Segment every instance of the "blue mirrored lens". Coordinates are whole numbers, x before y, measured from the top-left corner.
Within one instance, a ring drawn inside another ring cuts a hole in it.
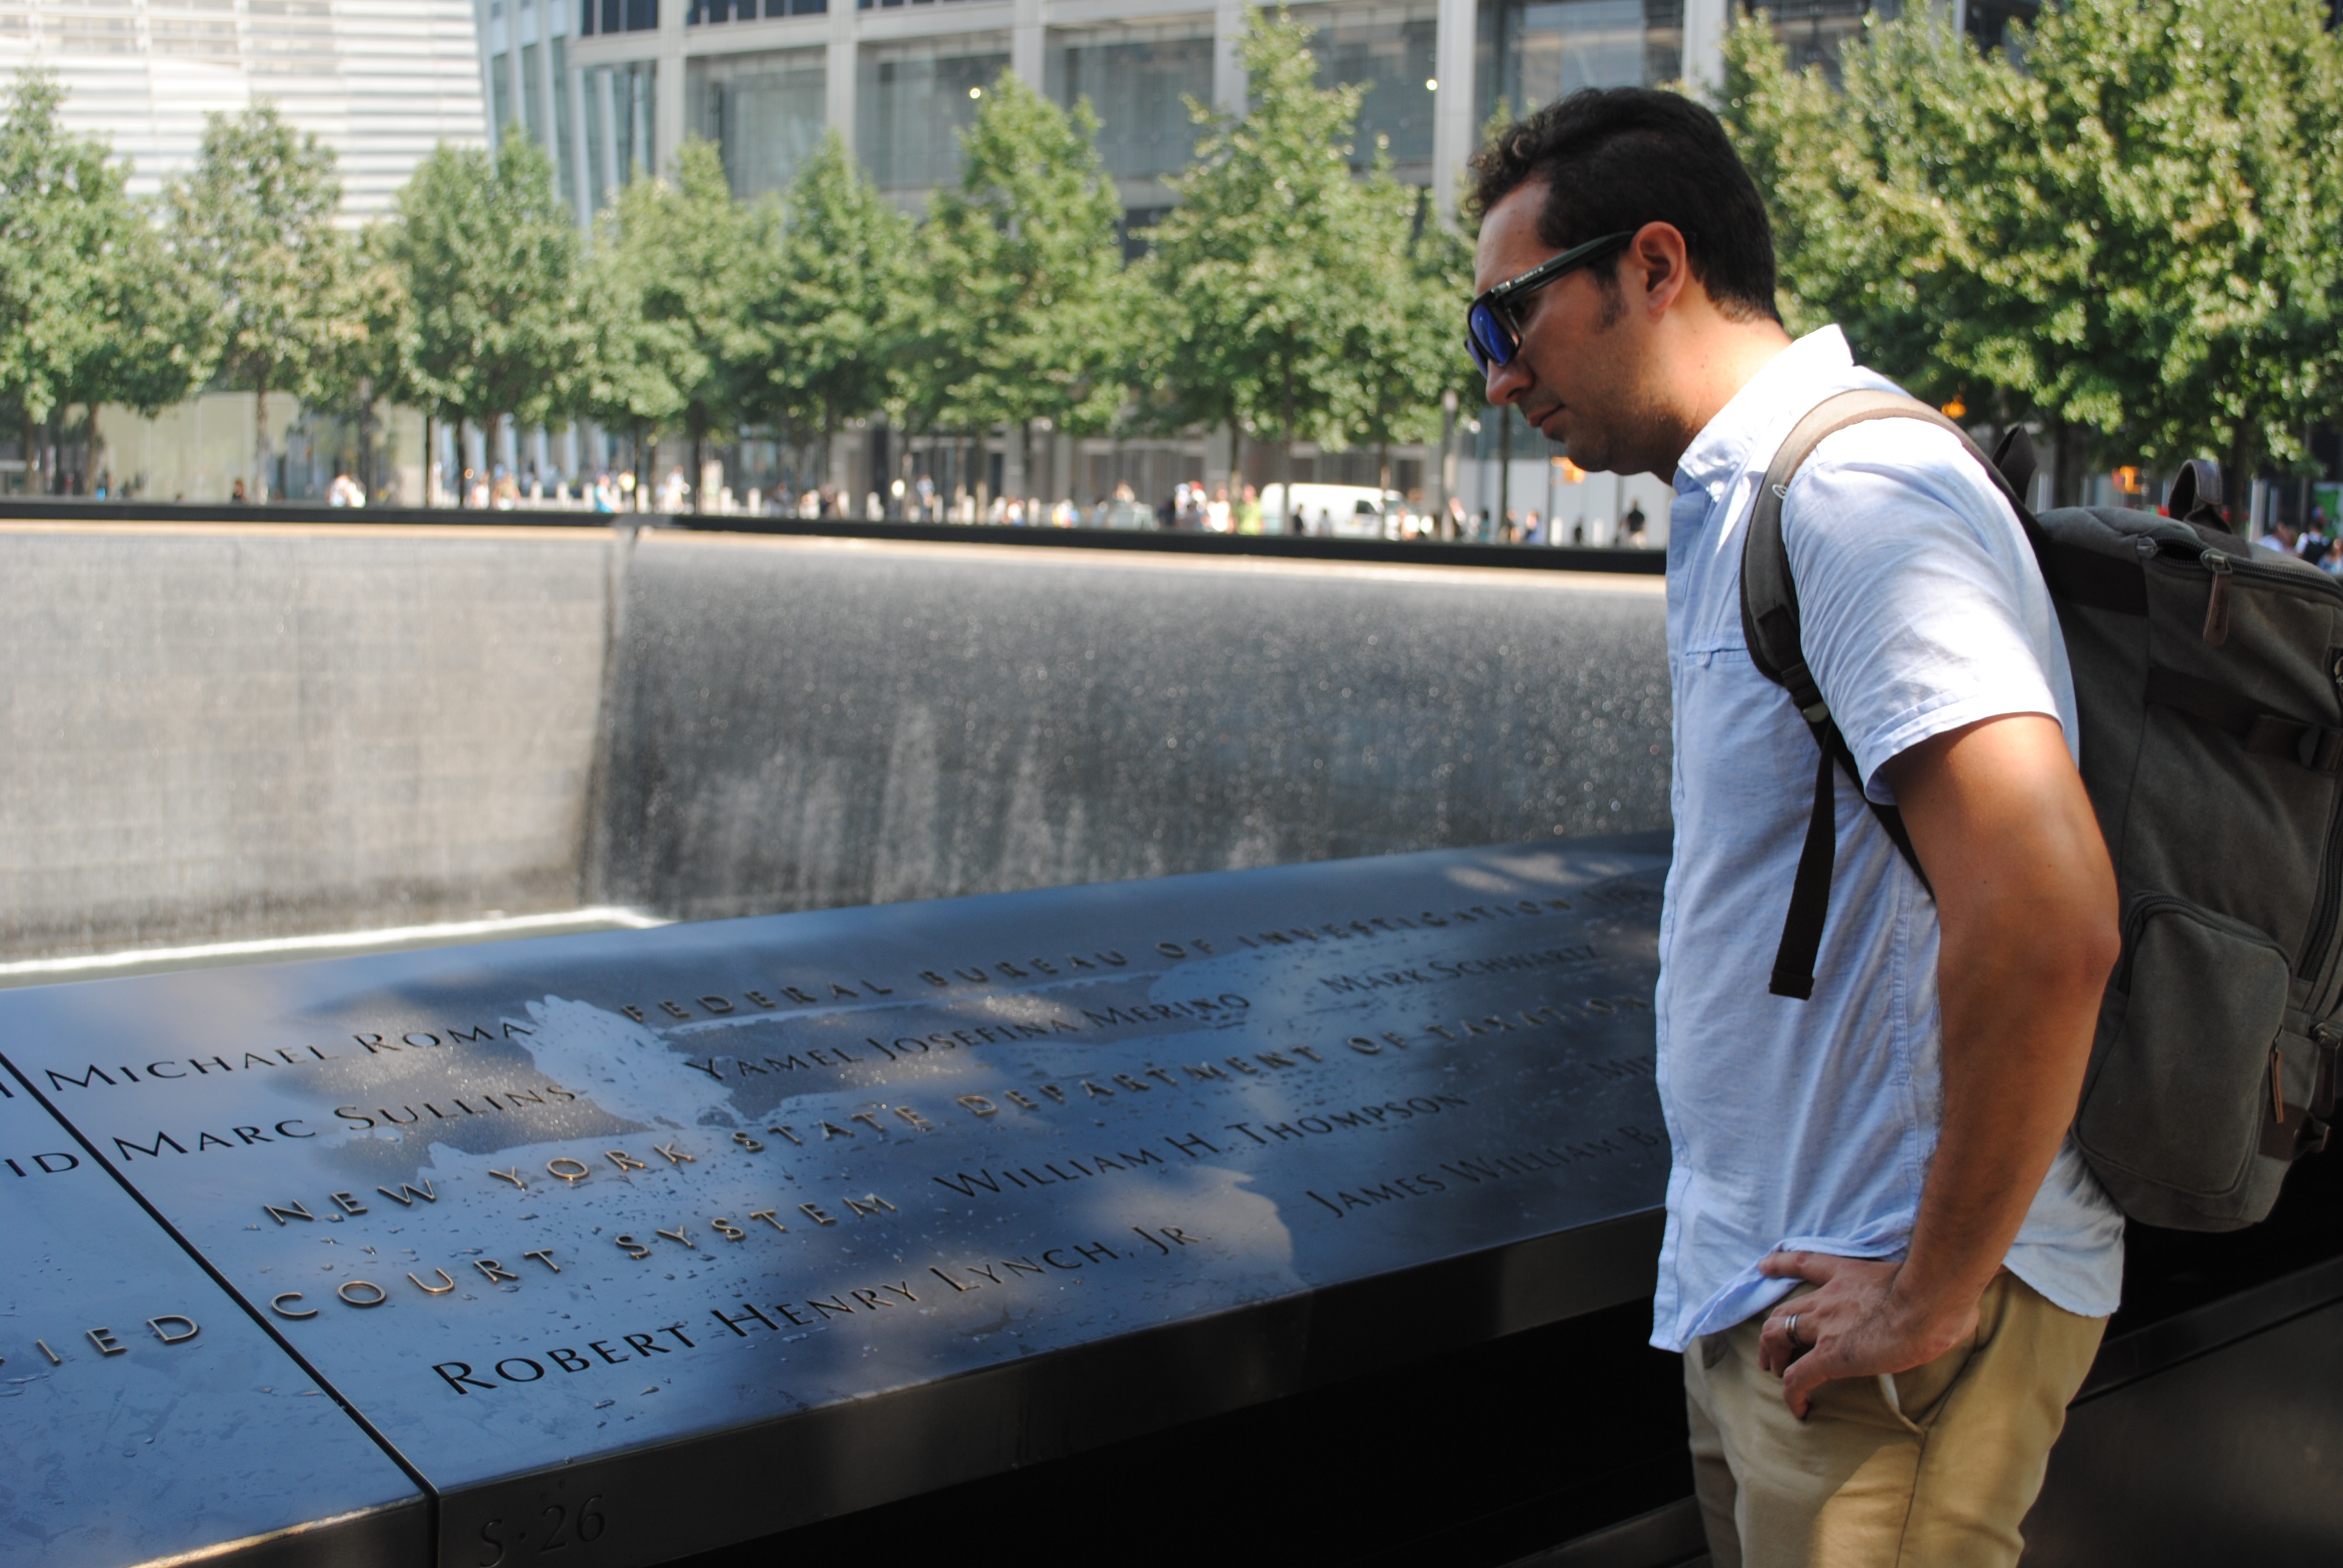
[[[1484,374],[1492,365],[1501,367],[1510,363],[1514,347],[1511,333],[1491,307],[1475,304],[1468,316],[1468,334]]]

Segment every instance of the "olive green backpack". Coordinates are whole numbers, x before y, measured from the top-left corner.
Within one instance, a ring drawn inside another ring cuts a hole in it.
[[[1775,994],[1807,997],[1827,910],[1835,842],[1832,769],[1855,767],[1800,653],[1797,598],[1781,530],[1789,479],[1825,436],[1872,418],[1915,418],[1952,430],[2016,510],[2055,603],[2072,668],[2080,727],[2081,773],[2116,867],[2122,912],[2122,953],[2104,1000],[2073,1135],[2083,1155],[2126,1214],[2149,1224],[2205,1231],[2242,1228],[2266,1217],[2293,1160],[2324,1147],[2337,1099],[2343,877],[2338,768],[2343,766],[2343,586],[2308,563],[2249,546],[2220,519],[2217,471],[2202,460],[2187,465],[2173,488],[2169,517],[2117,508],[2059,508],[2034,518],[2021,498],[2036,466],[2025,432],[2013,428],[1991,460],[1936,409],[1897,394],[1863,391],[1826,398],[1794,428],[1770,466],[1744,542],[1742,598],[1745,633],[1756,668],[1789,692],[1820,747],[1814,809],[1773,974]],[[1870,808],[1916,872],[1920,869],[1893,808]]]

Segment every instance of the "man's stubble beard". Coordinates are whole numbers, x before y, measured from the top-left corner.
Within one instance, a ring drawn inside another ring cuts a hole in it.
[[[1565,448],[1572,462],[1584,471],[1620,473],[1658,472],[1654,460],[1645,454],[1664,449],[1672,418],[1666,402],[1634,367],[1623,367],[1622,378],[1598,395],[1591,407],[1584,402],[1571,405],[1580,429],[1573,432]],[[1626,307],[1622,291],[1614,281],[1602,290],[1605,304],[1595,324],[1595,354],[1619,347],[1614,332],[1625,317]]]

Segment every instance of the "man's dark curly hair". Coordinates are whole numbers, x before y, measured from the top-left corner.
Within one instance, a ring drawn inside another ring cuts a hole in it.
[[[1770,226],[1763,201],[1715,115],[1678,94],[1644,88],[1584,88],[1503,129],[1472,159],[1471,208],[1481,217],[1513,191],[1533,181],[1544,181],[1548,190],[1538,226],[1541,239],[1556,249],[1655,221],[1669,222],[1684,234],[1691,271],[1723,312],[1731,319],[1779,318],[1775,302],[1776,271]],[[1606,289],[1616,285],[1611,269],[1596,268],[1595,275]]]

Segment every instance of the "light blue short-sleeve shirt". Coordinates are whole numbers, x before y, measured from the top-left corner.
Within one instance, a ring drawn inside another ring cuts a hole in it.
[[[1738,596],[1744,533],[1764,471],[1797,419],[1831,393],[1893,385],[1854,363],[1843,336],[1833,327],[1802,338],[1765,367],[1698,435],[1675,475],[1668,547],[1667,635],[1673,696],[1674,850],[1660,935],[1657,1079],[1674,1151],[1652,1342],[1674,1351],[1763,1312],[1792,1287],[1757,1274],[1759,1260],[1779,1248],[1890,1259],[1906,1251],[1943,1116],[1936,907],[1842,772],[1837,781],[1837,860],[1813,997],[1803,1001],[1769,995],[1769,978],[1813,799],[1815,743],[1784,690],[1755,671],[1743,637]],[[2075,749],[2075,699],[2056,615],[2016,515],[1949,433],[1918,421],[1884,420],[1852,427],[1823,441],[1792,484],[1783,510],[1807,660],[1876,801],[1893,803],[1878,771],[1892,757],[1933,736],[1996,716],[2036,712],[2056,719]],[[2103,1317],[2118,1305],[2122,1262],[2122,1220],[2069,1141],[2061,1148],[2006,1261],[2011,1270],[2059,1307]]]

